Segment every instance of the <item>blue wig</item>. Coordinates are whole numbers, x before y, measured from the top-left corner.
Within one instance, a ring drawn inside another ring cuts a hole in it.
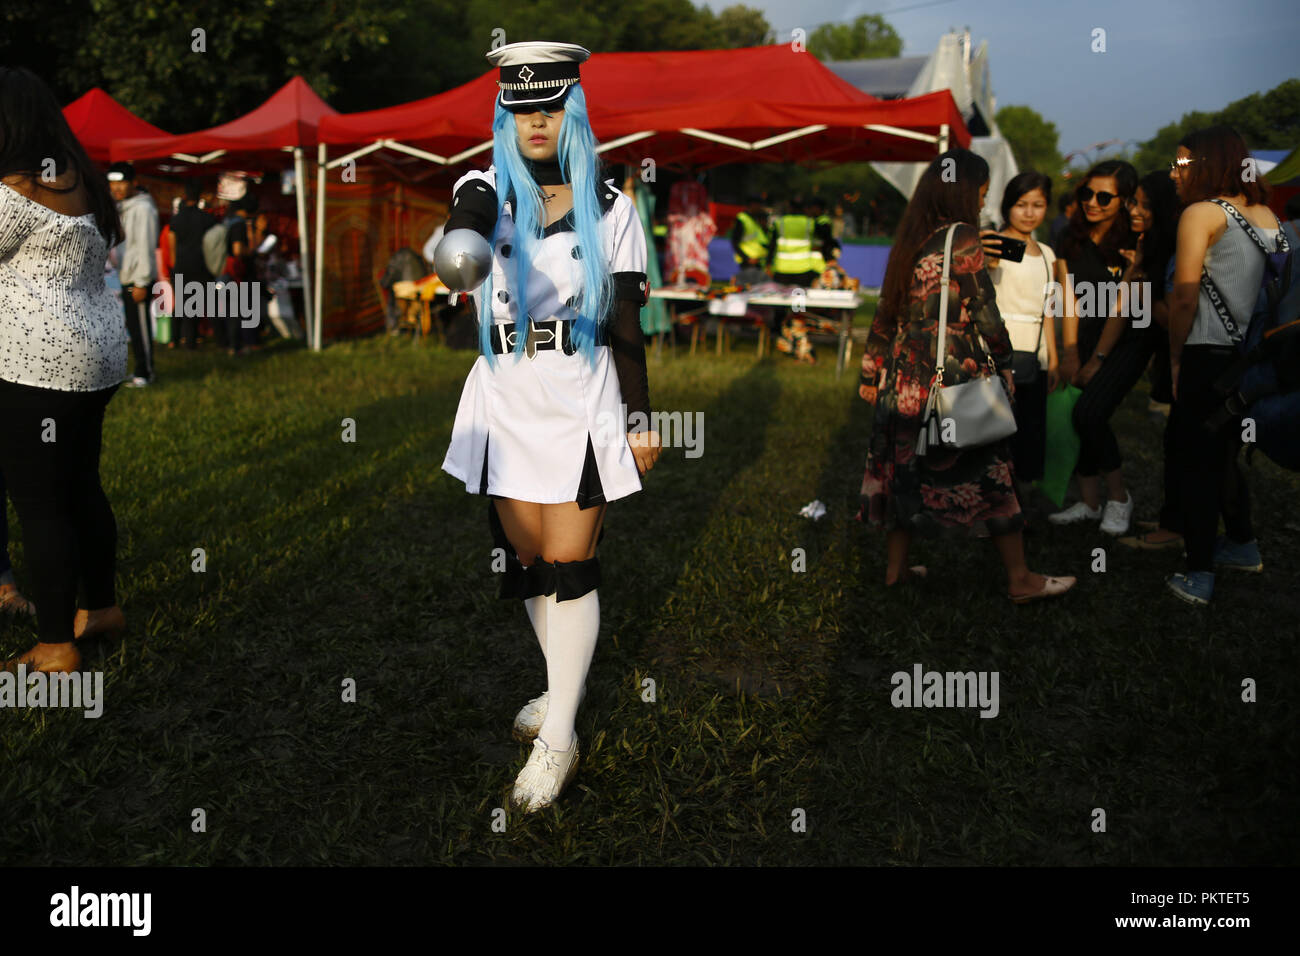
[[[597,194],[599,170],[596,139],[590,126],[582,85],[574,84],[567,95],[557,145],[562,178],[573,189],[573,220],[582,257],[571,264],[576,272],[574,286],[580,290],[572,309],[576,312],[571,338],[589,364],[594,367],[596,334],[603,326],[613,302],[613,284],[601,230],[602,212]],[[493,158],[498,218],[491,245],[495,250],[504,205],[513,190],[516,199],[512,206],[516,245],[521,254],[511,257],[514,268],[507,276],[519,326],[525,326],[529,310],[526,292],[533,261],[542,243],[542,196],[520,151],[514,115],[497,103],[493,123]],[[490,364],[496,360],[491,346],[493,290],[490,272],[479,300],[480,349]],[[520,334],[513,350],[516,355],[524,354],[526,337]]]

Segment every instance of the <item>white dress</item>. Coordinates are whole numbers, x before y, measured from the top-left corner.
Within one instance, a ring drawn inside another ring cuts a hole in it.
[[[610,348],[597,346],[594,369],[580,352],[568,356],[561,348],[537,351],[534,357],[495,354],[495,368],[481,354],[469,372],[461,397],[442,469],[464,482],[467,492],[541,503],[563,503],[578,500],[580,486],[590,489],[592,474],[583,479],[590,449],[606,503],[641,490],[639,473],[626,437],[626,412]],[[581,288],[580,264],[574,254],[578,234],[562,220],[548,228],[530,273],[528,302],[535,322],[578,317],[566,304]],[[646,243],[634,204],[608,179],[603,197],[612,204],[602,219],[602,236],[610,272],[646,272]],[[506,266],[517,252],[509,201],[501,215],[493,256],[492,317],[497,326],[520,321],[515,293],[507,283]],[[495,168],[467,173],[456,182],[453,194],[468,180],[479,178],[495,188]],[[472,294],[476,310],[487,283]]]
[[[997,306],[1015,350],[1032,352],[1037,348],[1040,368],[1046,370],[1049,362],[1047,339],[1043,325],[1045,309],[1051,291],[1056,257],[1050,246],[1040,242],[1038,246],[1042,256],[1032,256],[1027,249],[1021,263],[1002,259],[997,268],[989,270],[995,288]]]

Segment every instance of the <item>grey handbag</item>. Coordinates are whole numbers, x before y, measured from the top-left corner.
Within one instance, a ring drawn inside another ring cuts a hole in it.
[[[922,426],[916,447],[916,454],[923,457],[931,448],[961,449],[987,445],[1014,434],[1017,430],[1014,414],[1004,385],[989,355],[988,360],[990,374],[956,385],[944,387],[943,381],[946,352],[946,322],[952,242],[957,223],[952,224],[946,233],[939,310],[939,330],[936,359],[936,371],[922,418]]]

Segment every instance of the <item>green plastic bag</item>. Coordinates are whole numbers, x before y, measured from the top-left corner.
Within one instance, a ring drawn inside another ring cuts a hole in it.
[[[1047,398],[1046,419],[1046,446],[1043,478],[1034,485],[1059,507],[1063,506],[1070,478],[1074,471],[1080,450],[1080,439],[1072,423],[1072,411],[1082,393],[1081,389],[1067,384],[1050,393]]]

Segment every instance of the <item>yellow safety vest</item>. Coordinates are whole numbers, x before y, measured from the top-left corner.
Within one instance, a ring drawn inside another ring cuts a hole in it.
[[[732,253],[737,263],[743,262],[742,255],[760,263],[765,260],[768,249],[768,236],[748,212],[742,211],[737,216],[737,220],[744,227],[744,233],[740,244],[741,254]]]
[[[813,233],[814,223],[811,218],[801,215],[785,215],[777,219],[777,245],[773,268],[775,273],[796,274],[805,273],[817,269],[817,261],[813,256]]]

